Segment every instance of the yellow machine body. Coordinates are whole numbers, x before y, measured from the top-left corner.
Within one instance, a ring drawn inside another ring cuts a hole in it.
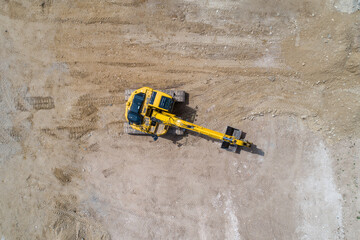
[[[238,136],[231,135],[235,129],[228,127],[227,133],[224,134],[183,120],[177,117],[172,112],[175,102],[172,96],[160,91],[148,87],[144,87],[134,91],[131,95],[126,104],[125,116],[131,127],[139,131],[155,136],[159,136],[164,134],[168,131],[169,127],[175,127],[192,131],[223,141],[223,145],[230,145],[250,147],[252,143],[242,139]]]

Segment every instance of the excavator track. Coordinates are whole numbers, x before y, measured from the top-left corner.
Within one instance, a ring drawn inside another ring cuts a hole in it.
[[[181,102],[179,103],[185,102],[186,98],[186,96],[185,91],[179,90],[157,90],[163,92],[173,97],[173,99],[177,102]],[[126,89],[124,95],[126,101],[130,98],[131,94],[137,89]]]
[[[129,124],[125,122],[123,126],[124,130],[124,133],[131,135],[150,135],[144,132],[139,131],[131,127],[130,124]]]
[[[149,135],[149,134],[137,130],[132,128],[129,123],[124,123],[123,129],[124,127],[124,133],[131,135]],[[185,134],[185,130],[180,128],[172,127],[170,127],[168,131],[168,135],[169,134],[175,135],[182,136]]]

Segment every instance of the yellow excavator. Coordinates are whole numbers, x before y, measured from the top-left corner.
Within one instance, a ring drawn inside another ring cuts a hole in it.
[[[175,128],[175,133],[182,134],[185,129],[205,135],[214,139],[221,140],[222,142],[221,148],[223,148],[233,152],[237,151],[238,146],[251,147],[252,143],[245,140],[241,139],[242,131],[228,126],[225,134],[202,127],[181,119],[172,113],[175,102],[181,102],[185,101],[185,91],[164,90],[160,91],[147,87],[143,87],[134,91],[130,89],[125,91],[126,106],[125,115],[127,122],[125,126],[125,132],[132,134],[144,134],[151,135],[156,141],[159,136],[166,134],[170,128]]]

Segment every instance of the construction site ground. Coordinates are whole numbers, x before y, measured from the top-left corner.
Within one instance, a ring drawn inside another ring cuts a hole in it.
[[[0,0],[0,240],[23,239],[243,239],[360,239],[360,195],[359,186],[360,158],[360,11],[356,11],[356,1],[327,0],[277,1],[253,0],[173,0],[169,1],[145,0],[54,1],[50,0]],[[123,131],[125,102],[124,90],[142,87],[183,90],[188,94],[186,104],[177,105],[177,112],[185,119],[223,133],[228,125],[246,131],[246,139],[256,144],[258,150],[236,154],[221,150],[220,142],[189,132],[182,136],[167,136],[154,142],[151,137],[126,135]]]

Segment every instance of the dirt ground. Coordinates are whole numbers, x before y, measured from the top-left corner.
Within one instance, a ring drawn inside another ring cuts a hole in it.
[[[168,1],[146,0],[52,1],[0,0],[0,240],[19,239],[284,239],[359,239],[360,233],[360,147],[360,11],[356,1],[338,0],[269,1],[263,0],[174,0]],[[181,137],[167,136],[154,142],[151,137],[123,134],[125,101],[124,89],[142,87],[185,90],[188,94],[188,104],[177,107],[179,114],[197,124],[222,132],[229,125],[246,131],[248,140],[254,142],[260,150],[254,152],[242,151],[238,154],[222,151],[219,142],[191,133]]]

